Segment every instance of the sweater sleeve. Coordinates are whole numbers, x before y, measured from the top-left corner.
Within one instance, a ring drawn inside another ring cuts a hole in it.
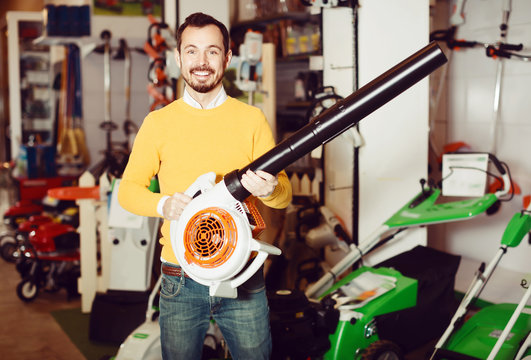
[[[272,194],[267,197],[261,198],[260,199],[264,204],[272,208],[278,208],[276,209],[286,208],[292,200],[292,190],[290,181],[284,170],[278,173],[278,184],[275,188]],[[268,151],[275,146],[275,143],[271,129],[264,115],[262,120],[255,134],[255,149],[253,158],[256,159]]]
[[[288,206],[292,199],[292,191],[291,184],[287,175],[283,169],[278,175],[278,184],[275,188],[272,194],[267,197],[259,199],[265,204],[270,207],[279,209],[284,208]]]
[[[157,139],[157,129],[154,123],[154,119],[148,115],[144,121],[135,138],[134,144],[118,190],[118,199],[121,206],[132,213],[143,216],[156,217],[162,217],[157,211],[157,205],[164,194],[153,193],[148,188],[152,179],[157,173],[159,168],[160,160],[159,152],[153,139]]]

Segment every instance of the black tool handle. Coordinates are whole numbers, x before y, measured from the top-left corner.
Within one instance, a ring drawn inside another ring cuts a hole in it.
[[[262,170],[271,174],[276,174],[289,165],[321,145],[333,139],[388,102],[421,80],[446,62],[447,58],[436,43],[432,43],[415,53],[349,96],[339,101],[333,106],[326,110],[305,126],[260,157],[242,169],[232,171],[224,177],[225,185],[234,198],[240,201],[245,200],[250,194],[240,183],[242,175],[249,169],[253,171]]]

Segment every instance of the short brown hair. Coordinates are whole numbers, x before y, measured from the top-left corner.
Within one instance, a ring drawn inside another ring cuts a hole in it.
[[[182,34],[187,27],[189,26],[201,28],[210,25],[214,25],[218,27],[222,34],[223,38],[223,42],[225,54],[227,54],[229,50],[229,33],[225,25],[211,16],[200,12],[196,12],[188,16],[185,20],[179,27],[176,34],[177,49],[180,53],[180,49],[182,40]]]

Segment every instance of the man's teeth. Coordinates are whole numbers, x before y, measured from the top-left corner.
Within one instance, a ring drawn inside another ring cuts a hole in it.
[[[193,73],[196,75],[201,76],[205,76],[209,75],[209,72],[205,71],[197,71]]]

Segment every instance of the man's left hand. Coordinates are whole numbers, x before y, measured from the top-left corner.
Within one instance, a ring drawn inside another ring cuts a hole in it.
[[[275,188],[278,184],[278,180],[277,176],[268,173],[261,170],[257,170],[256,173],[248,169],[245,174],[242,175],[241,183],[246,190],[250,192],[253,196],[258,197],[266,197],[272,194]]]

